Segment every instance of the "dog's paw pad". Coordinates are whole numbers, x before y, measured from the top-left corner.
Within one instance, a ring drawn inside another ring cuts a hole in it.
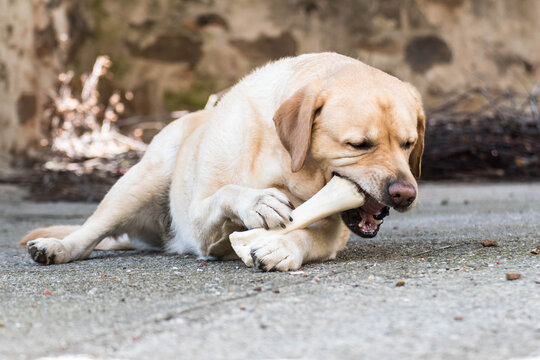
[[[31,244],[29,244],[28,249],[28,251],[32,259],[36,262],[41,264],[45,264],[49,263],[49,260],[54,260],[55,255],[52,255],[52,258],[50,259],[47,258],[46,249],[39,249]]]
[[[52,238],[41,238],[32,241],[27,244],[28,252],[31,258],[36,262],[45,265],[64,263],[70,261],[66,250],[64,246],[60,240]]]

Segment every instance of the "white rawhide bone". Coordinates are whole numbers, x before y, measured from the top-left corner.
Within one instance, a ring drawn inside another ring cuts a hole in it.
[[[268,230],[258,228],[246,231],[232,233],[229,237],[233,248],[236,253],[246,265],[250,267],[253,265],[250,253],[250,246],[253,242],[261,237],[277,234],[285,234],[294,230],[302,229],[319,220],[337,213],[362,206],[365,201],[365,196],[358,190],[356,185],[350,181],[335,175],[323,188],[312,197],[292,211],[291,215],[294,220],[284,229],[280,228],[276,229]]]

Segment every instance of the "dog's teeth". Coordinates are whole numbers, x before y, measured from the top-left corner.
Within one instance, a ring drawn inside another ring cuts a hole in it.
[[[379,220],[375,219],[375,223],[378,225],[382,224],[383,220]]]

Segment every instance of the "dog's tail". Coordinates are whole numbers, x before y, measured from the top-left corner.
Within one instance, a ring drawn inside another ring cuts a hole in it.
[[[79,225],[56,225],[58,226],[53,226],[35,229],[27,233],[22,239],[17,242],[17,244],[26,247],[28,242],[40,238],[50,238],[63,239],[82,227]],[[95,250],[132,250],[137,248],[131,243],[128,236],[124,234],[125,235],[105,237],[96,247]]]
[[[18,243],[19,245],[26,246],[27,243],[33,240],[40,238],[51,238],[62,239],[75,231],[82,226],[76,225],[77,226],[69,225],[59,225],[57,226],[53,226],[35,229],[27,233]]]

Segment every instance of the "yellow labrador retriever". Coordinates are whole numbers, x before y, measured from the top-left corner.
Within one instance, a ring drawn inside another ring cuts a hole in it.
[[[190,114],[170,124],[154,138],[142,160],[125,174],[112,188],[89,219],[80,227],[56,227],[34,230],[23,239],[33,260],[42,264],[57,264],[86,258],[103,239],[124,234],[175,252],[187,252],[223,259],[233,259],[235,255],[228,237],[234,231],[256,228],[286,227],[291,220],[291,210],[316,193],[336,174],[353,180],[368,198],[362,207],[326,218],[304,229],[260,239],[250,246],[255,265],[264,270],[293,270],[308,262],[331,259],[345,246],[350,230],[364,238],[377,235],[382,218],[388,214],[388,207],[404,212],[415,205],[417,192],[415,177],[419,176],[424,134],[425,120],[420,97],[412,86],[357,60],[334,53],[321,53],[281,59],[256,70],[233,87],[215,107]]]

